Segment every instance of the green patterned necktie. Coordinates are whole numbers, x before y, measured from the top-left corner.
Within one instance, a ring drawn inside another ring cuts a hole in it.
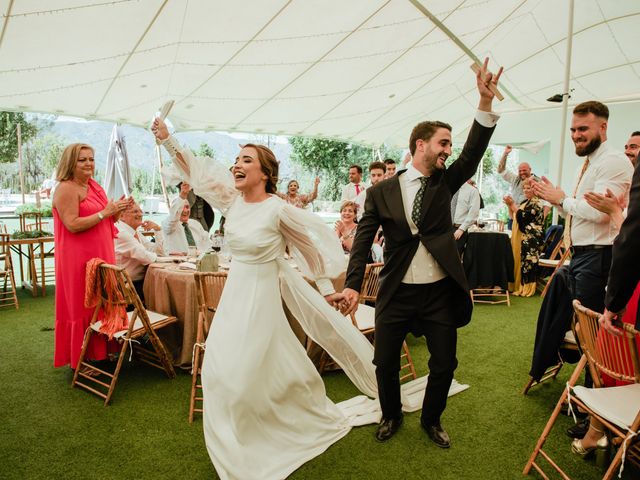
[[[196,246],[196,242],[195,241],[192,233],[189,227],[187,222],[183,222],[182,224],[184,228],[185,234],[187,240],[188,246]]]
[[[412,212],[411,217],[416,226],[419,228],[420,224],[422,209],[422,203],[427,184],[428,178],[424,176],[420,178],[421,185],[418,191],[415,196],[412,208]]]

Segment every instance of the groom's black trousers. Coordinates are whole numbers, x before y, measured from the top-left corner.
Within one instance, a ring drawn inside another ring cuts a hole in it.
[[[401,348],[407,333],[425,337],[430,355],[429,365],[429,377],[422,409],[422,421],[426,426],[438,423],[445,408],[449,389],[457,366],[456,352],[457,334],[454,304],[456,291],[460,288],[451,278],[447,277],[434,283],[426,284],[401,284],[383,312],[376,312],[374,361],[383,419],[397,418],[401,412],[399,373]]]

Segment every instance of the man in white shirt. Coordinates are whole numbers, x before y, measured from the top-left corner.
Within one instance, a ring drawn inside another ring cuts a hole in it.
[[[353,201],[360,193],[366,189],[366,187],[362,182],[362,175],[363,171],[361,166],[353,164],[349,168],[349,183],[342,188],[341,203],[348,201]]]
[[[158,256],[163,255],[163,236],[160,226],[151,221],[143,221],[143,212],[139,205],[135,202],[121,214],[119,221],[115,224],[119,232],[115,240],[116,264],[125,268],[131,278],[140,298],[144,303],[144,296],[142,290],[147,265],[155,262]],[[142,232],[141,227],[145,230],[154,230],[155,242],[151,242]]]
[[[510,185],[511,195],[516,205],[520,205],[526,198],[523,188],[523,184],[526,179],[530,177],[537,181],[541,180],[534,173],[533,175],[530,165],[526,162],[521,162],[518,166],[518,172],[517,174],[506,169],[506,163],[508,156],[511,152],[513,150],[511,145],[506,145],[505,149],[497,167],[497,171]],[[551,208],[550,204],[543,200],[543,215],[545,219]],[[509,229],[511,227],[512,219],[510,218],[508,222]]]
[[[508,156],[511,152],[513,150],[511,145],[506,145],[504,151],[497,168],[497,172],[510,184],[511,190],[511,195],[517,205],[520,205],[526,198],[523,191],[523,182],[532,175],[531,167],[527,162],[521,162],[518,166],[518,174],[506,169],[506,163]],[[534,175],[534,180],[539,178]]]
[[[478,220],[480,208],[480,196],[478,190],[472,186],[471,181],[467,180],[453,196],[451,206],[452,218],[454,230],[454,237],[456,241],[458,252],[462,255],[465,247],[468,235],[468,228]]]
[[[376,161],[369,165],[369,181],[372,186],[385,179],[386,167],[385,163]],[[357,206],[357,213],[356,211],[357,219],[360,220],[364,212],[364,208],[366,197],[367,189],[364,189],[354,200]]]
[[[171,254],[187,254],[189,251],[189,247],[196,247],[199,252],[207,251],[211,249],[211,242],[208,232],[205,231],[199,221],[194,219],[189,218],[190,212],[190,208],[188,200],[188,194],[191,189],[190,185],[183,181],[180,187],[179,195],[172,203],[170,209],[169,214],[162,223],[162,227],[165,237],[165,251]]]
[[[560,268],[552,280],[539,312],[535,345],[530,375],[535,380],[539,380],[546,369],[557,362],[557,353],[565,333],[569,329],[572,316],[572,300],[577,299],[586,307],[601,313],[604,308],[605,287],[611,262],[612,244],[618,232],[618,228],[607,215],[590,206],[584,198],[586,192],[606,193],[608,188],[615,196],[628,195],[633,169],[627,157],[607,143],[608,108],[600,102],[588,101],[574,107],[571,129],[571,137],[575,146],[576,155],[585,159],[578,172],[576,185],[570,196],[554,185],[544,176],[540,182],[534,182],[535,193],[557,207],[565,219],[565,245],[571,245],[572,257],[569,265]]]

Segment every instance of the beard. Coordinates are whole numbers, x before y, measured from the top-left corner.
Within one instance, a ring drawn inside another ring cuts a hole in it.
[[[602,142],[602,137],[599,135],[595,137],[588,143],[585,146],[581,147],[576,146],[575,151],[577,156],[582,157],[589,155],[599,148]]]
[[[447,157],[446,156],[443,162],[439,162],[439,156],[440,158],[441,154],[435,154],[431,153],[428,157],[425,162],[429,167],[432,170],[436,170],[440,169],[442,170],[446,169],[446,161]]]

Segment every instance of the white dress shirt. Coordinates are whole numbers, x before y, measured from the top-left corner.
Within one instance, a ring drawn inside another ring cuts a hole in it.
[[[599,211],[589,205],[584,198],[585,193],[590,191],[605,194],[608,187],[617,198],[624,192],[627,199],[633,173],[633,168],[631,163],[625,155],[611,147],[608,142],[604,142],[596,151],[589,156],[589,164],[579,184],[574,198],[569,196],[565,198],[559,211],[562,216],[572,215],[571,226],[571,240],[573,246],[598,245],[611,245],[619,230],[610,219],[609,215]],[[583,162],[580,163],[576,176],[576,182],[582,169]]]
[[[480,195],[477,189],[465,182],[458,191],[458,196],[453,221],[454,224],[461,225],[457,228],[465,232],[474,223],[476,222],[479,216],[480,206]]]
[[[402,283],[413,284],[420,284],[433,283],[447,277],[446,273],[422,243],[420,242],[415,255],[412,260],[410,265],[402,280]],[[407,171],[399,177],[404,209],[406,218],[411,230],[414,235],[418,233],[418,228],[413,221],[411,217],[414,198],[421,185],[420,178],[424,176],[410,162],[407,167]],[[483,126],[489,128],[496,125],[499,116],[493,112],[476,111],[475,120]]]
[[[180,219],[184,205],[188,205],[188,200],[178,197],[172,202],[168,216],[162,221],[162,229],[165,236],[165,252],[170,253],[177,252],[188,253],[188,244],[184,228]],[[208,232],[205,231],[199,221],[194,219],[189,219],[187,223],[195,241],[197,249],[201,252],[210,250],[212,246]]]
[[[412,260],[410,265],[402,280],[402,283],[413,284],[422,284],[433,283],[448,276],[435,259],[428,251],[421,241],[415,255]],[[405,173],[399,177],[399,181],[401,190],[405,215],[413,235],[418,234],[418,228],[412,220],[412,215],[413,201],[421,185],[420,179],[424,175],[416,169],[413,164],[409,164]]]
[[[349,184],[343,186],[342,190],[341,203],[345,201],[352,201],[356,198],[359,193],[357,193],[356,184],[352,183],[347,183]],[[361,182],[357,184],[359,187],[359,192],[365,191],[368,186],[365,182]]]
[[[134,230],[130,225],[122,221],[114,223],[119,232],[115,240],[116,265],[124,267],[134,281],[143,279],[145,275],[146,266],[156,261],[158,256],[163,254],[163,236],[161,231],[156,232],[155,237],[155,243],[152,242],[139,231]]]

